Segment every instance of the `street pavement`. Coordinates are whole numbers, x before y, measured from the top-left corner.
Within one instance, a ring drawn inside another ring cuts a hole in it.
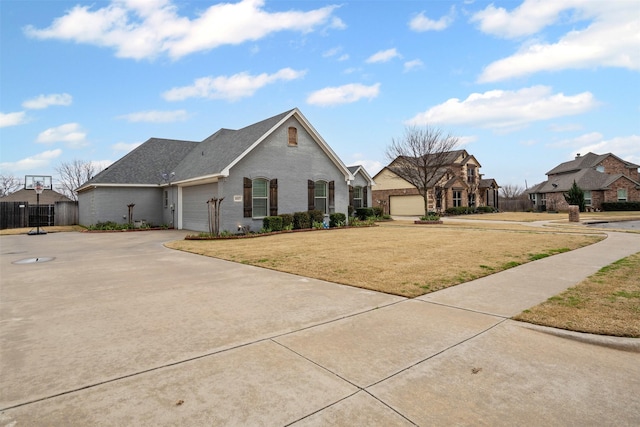
[[[610,262],[640,251],[640,234],[612,233],[601,243],[544,259],[414,299],[409,299],[167,249],[162,243],[184,237],[185,231],[167,231],[120,233],[57,233],[0,237],[0,426],[178,425],[243,426],[581,425],[640,426],[640,340],[596,336],[528,325],[508,318],[575,284]]]

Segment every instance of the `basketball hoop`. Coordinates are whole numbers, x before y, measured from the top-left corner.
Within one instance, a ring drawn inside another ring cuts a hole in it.
[[[42,182],[39,181],[35,183],[34,189],[37,195],[38,193],[38,195],[42,194],[43,190],[44,190],[44,186],[43,186]]]

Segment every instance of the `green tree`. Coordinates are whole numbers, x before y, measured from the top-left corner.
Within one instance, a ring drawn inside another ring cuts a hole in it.
[[[584,191],[578,186],[574,180],[572,187],[569,189],[568,193],[564,193],[564,197],[569,205],[575,205],[579,206],[580,212],[584,212],[585,208]]]

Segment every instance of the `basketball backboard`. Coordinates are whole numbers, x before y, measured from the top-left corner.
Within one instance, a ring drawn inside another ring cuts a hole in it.
[[[48,190],[52,190],[52,176],[34,175],[25,175],[25,184],[24,188],[30,190],[35,190],[36,183],[41,182],[43,189]]]

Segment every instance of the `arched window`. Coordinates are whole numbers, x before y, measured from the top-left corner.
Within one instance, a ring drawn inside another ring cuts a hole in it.
[[[316,181],[314,189],[314,201],[315,209],[320,211],[324,213],[328,213],[328,200],[327,181]]]
[[[268,216],[268,194],[269,182],[264,179],[254,179],[252,182],[252,217],[263,217]]]

